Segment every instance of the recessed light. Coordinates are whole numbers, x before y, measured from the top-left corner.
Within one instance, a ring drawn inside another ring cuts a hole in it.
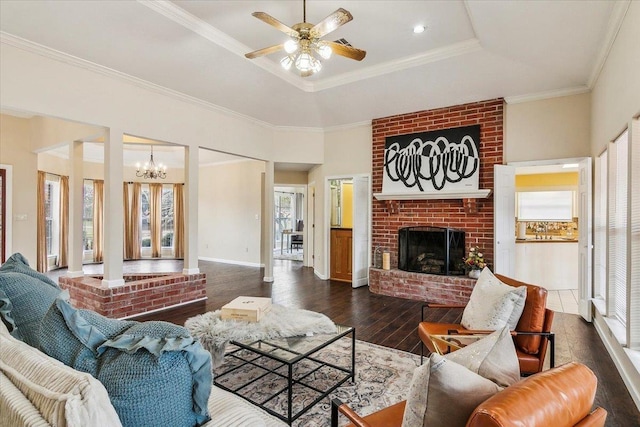
[[[424,25],[417,25],[413,28],[413,32],[416,34],[419,34],[424,32],[426,28]]]

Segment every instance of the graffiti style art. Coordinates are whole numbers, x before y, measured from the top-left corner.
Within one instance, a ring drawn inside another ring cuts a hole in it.
[[[478,190],[480,162],[479,155],[480,131],[480,125],[470,126],[388,137],[385,142],[384,160],[383,193],[434,192],[473,190]]]

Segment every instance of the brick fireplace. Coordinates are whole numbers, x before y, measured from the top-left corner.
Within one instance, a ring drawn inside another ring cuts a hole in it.
[[[382,201],[374,198],[372,202],[372,246],[389,250],[391,258],[391,272],[370,271],[370,290],[376,293],[435,302],[465,302],[476,280],[459,277],[452,278],[427,274],[411,273],[398,270],[398,230],[404,227],[425,226],[449,227],[464,230],[466,247],[479,246],[490,264],[493,260],[494,216],[492,194],[487,198],[474,200],[474,209],[465,208],[464,201],[459,199],[443,200],[408,200]],[[480,166],[479,189],[493,189],[493,165],[503,163],[503,119],[504,101],[500,98],[485,101],[376,119],[372,123],[372,191],[379,194],[382,190],[385,137],[421,132],[432,131],[480,124]]]

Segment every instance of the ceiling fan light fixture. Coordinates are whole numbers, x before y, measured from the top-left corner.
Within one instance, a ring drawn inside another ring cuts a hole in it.
[[[289,54],[291,54],[298,50],[298,44],[295,40],[291,39],[284,43],[284,50]]]
[[[327,44],[322,42],[317,44],[316,50],[320,56],[324,59],[328,59],[330,58],[332,54],[332,50],[330,46]]]
[[[312,70],[312,62],[315,58],[308,52],[304,52],[297,56],[295,61],[295,65],[298,70],[302,72],[307,72]]]
[[[282,58],[280,62],[282,67],[286,70],[290,70],[294,62],[293,58],[290,56],[286,56]]]

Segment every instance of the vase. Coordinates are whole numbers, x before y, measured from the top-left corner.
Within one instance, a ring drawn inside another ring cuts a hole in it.
[[[468,274],[469,277],[474,279],[478,279],[481,273],[481,270],[477,269],[472,269],[474,270],[470,270]]]

